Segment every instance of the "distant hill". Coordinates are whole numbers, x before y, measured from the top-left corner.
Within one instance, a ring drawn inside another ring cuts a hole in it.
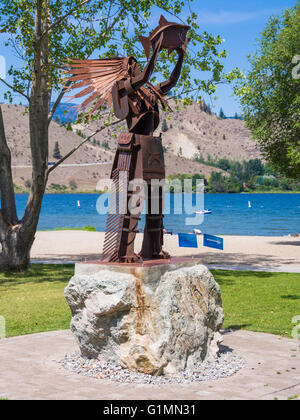
[[[166,156],[180,156],[192,160],[195,154],[202,155],[205,160],[212,159],[220,159],[225,157],[234,160],[240,161],[253,159],[261,157],[260,153],[255,144],[251,139],[251,134],[244,121],[237,119],[220,119],[215,114],[205,111],[208,107],[195,102],[191,105],[187,107],[182,106],[177,110],[176,104],[171,100],[170,105],[174,112],[161,114],[161,124],[156,133],[158,134],[166,129],[167,131],[163,132],[163,142],[166,149]],[[116,146],[116,141],[115,137],[120,131],[118,127],[109,130],[94,137],[97,141],[104,142],[108,144],[111,150],[115,150]],[[92,121],[86,126],[74,126],[74,128],[82,131],[85,135],[89,135],[102,125],[104,121]],[[126,123],[124,122],[119,125],[125,129]]]
[[[199,173],[208,178],[213,171],[226,173],[220,170],[193,160],[194,154],[201,154],[206,160],[209,155],[213,160],[225,157],[238,160],[248,160],[261,157],[250,137],[250,134],[243,121],[232,119],[221,120],[214,115],[203,111],[200,105],[195,103],[187,108],[176,110],[175,105],[171,103],[174,112],[170,114],[162,114],[161,121],[166,120],[167,131],[163,133],[163,141],[166,151],[167,175],[182,173],[192,174]],[[68,166],[60,168],[54,171],[49,180],[49,185],[53,191],[58,190],[63,186],[88,191],[94,190],[99,179],[106,178],[110,176],[112,162],[117,143],[117,136],[121,129],[126,131],[126,124],[123,122],[113,128],[107,128],[79,150],[65,162]],[[31,158],[29,140],[28,115],[24,113],[24,107],[17,105],[1,105],[3,112],[8,141],[12,152],[13,174],[15,184],[22,188],[29,187],[31,174]],[[55,122],[50,125],[49,162],[55,162],[53,155],[55,143],[58,142],[61,156],[66,154],[83,140],[82,135],[87,136],[94,132],[104,121],[93,122],[86,126],[73,126],[73,132],[69,131]],[[69,117],[73,122],[76,117],[76,111],[72,104],[61,104],[57,112],[67,122]],[[160,126],[156,134],[163,130]],[[75,133],[79,130],[81,136]],[[79,166],[88,164],[90,166]]]

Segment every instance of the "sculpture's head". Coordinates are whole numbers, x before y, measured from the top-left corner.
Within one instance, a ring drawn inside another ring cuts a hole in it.
[[[174,22],[169,22],[162,16],[161,16],[158,27],[150,33],[149,37],[145,37],[141,36],[139,38],[144,48],[147,59],[150,55],[150,51],[151,47],[154,48],[162,33],[163,35],[163,39],[161,49],[168,49],[169,53],[178,48],[182,48],[185,52],[189,40],[187,37],[187,32],[191,29],[188,25],[184,25]]]
[[[130,77],[135,77],[142,73],[137,61],[134,57],[129,57],[128,62],[128,73]]]

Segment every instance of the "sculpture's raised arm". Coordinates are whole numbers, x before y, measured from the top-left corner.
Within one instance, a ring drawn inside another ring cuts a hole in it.
[[[157,85],[156,84],[156,89],[163,95],[169,94],[167,93],[176,86],[180,76],[182,68],[184,57],[184,50],[181,48],[177,48],[176,50],[178,54],[178,60],[176,65],[169,79],[166,81]]]
[[[146,66],[143,72],[142,72],[136,76],[129,78],[125,81],[121,81],[118,86],[120,95],[127,93],[129,94],[134,92],[141,88],[144,84],[148,83],[151,76],[155,68],[155,65],[161,48],[163,37],[162,33],[154,49],[153,54],[150,60]]]
[[[162,33],[154,49],[153,54],[150,60],[146,66],[143,72],[138,76],[133,78],[132,83],[132,89],[137,90],[146,83],[148,83],[151,76],[154,70],[155,66],[159,53],[160,52],[163,39],[163,35]]]

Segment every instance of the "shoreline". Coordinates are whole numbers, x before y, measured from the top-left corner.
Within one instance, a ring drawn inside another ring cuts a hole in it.
[[[228,237],[241,238],[265,238],[272,239],[272,238],[276,239],[280,238],[297,239],[300,241],[300,231],[299,234],[273,235],[245,235],[247,234],[240,235],[236,234],[234,235],[228,234],[220,235],[216,235],[224,238]],[[39,232],[43,233],[50,232],[48,233],[55,232],[72,232],[74,231],[96,233],[105,235],[105,231],[92,230],[86,229],[83,227],[79,228],[63,227],[55,227],[57,228],[49,229],[41,229],[37,230],[37,234]],[[178,233],[173,233],[173,235],[165,234],[165,237],[173,237],[178,235]],[[201,238],[203,237],[203,233],[199,235],[196,235]],[[194,232],[190,232],[191,234]],[[300,258],[299,261],[300,263]]]
[[[300,237],[295,238],[287,236],[268,237],[264,236],[222,236],[224,240],[224,251],[220,251],[202,246],[202,237],[198,238],[198,248],[179,248],[177,236],[165,236],[165,244],[164,249],[170,253],[173,257],[193,257],[199,259],[203,264],[212,265],[218,265],[236,267],[241,266],[250,268],[259,271],[274,269],[283,272],[287,271],[300,272],[300,263],[299,259],[300,243]],[[68,261],[81,262],[101,259],[101,255],[104,238],[104,232],[94,232],[65,230],[63,231],[38,231],[32,249],[31,257],[33,261],[49,261],[53,262]],[[136,251],[139,252],[142,244],[143,234],[138,234],[136,240]]]
[[[229,193],[228,192],[220,193],[215,192],[217,193],[206,192],[205,195],[213,195],[211,194],[219,195],[223,194],[224,195],[246,195],[267,194],[300,194],[300,191],[253,191],[251,192]],[[79,190],[77,191],[64,191],[50,192],[46,192],[45,195],[64,195],[62,194],[69,195],[92,194],[103,194],[107,192],[95,191],[96,190],[87,191],[83,191]],[[19,192],[15,192],[15,195],[29,195],[29,191],[24,190],[24,191]],[[175,194],[171,192],[170,192],[170,194]],[[195,194],[199,194],[197,193],[192,193]]]

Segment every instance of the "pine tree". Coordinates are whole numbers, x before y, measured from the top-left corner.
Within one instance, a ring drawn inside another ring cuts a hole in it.
[[[57,142],[56,140],[55,145],[53,153],[53,158],[57,159],[61,159],[61,155],[58,140]]]
[[[68,120],[66,127],[67,131],[72,131],[72,124],[71,120]]]
[[[168,126],[165,118],[162,123],[162,132],[167,132],[168,130]]]
[[[220,111],[219,117],[222,119],[226,119],[226,116],[223,110],[223,108],[221,108]]]

